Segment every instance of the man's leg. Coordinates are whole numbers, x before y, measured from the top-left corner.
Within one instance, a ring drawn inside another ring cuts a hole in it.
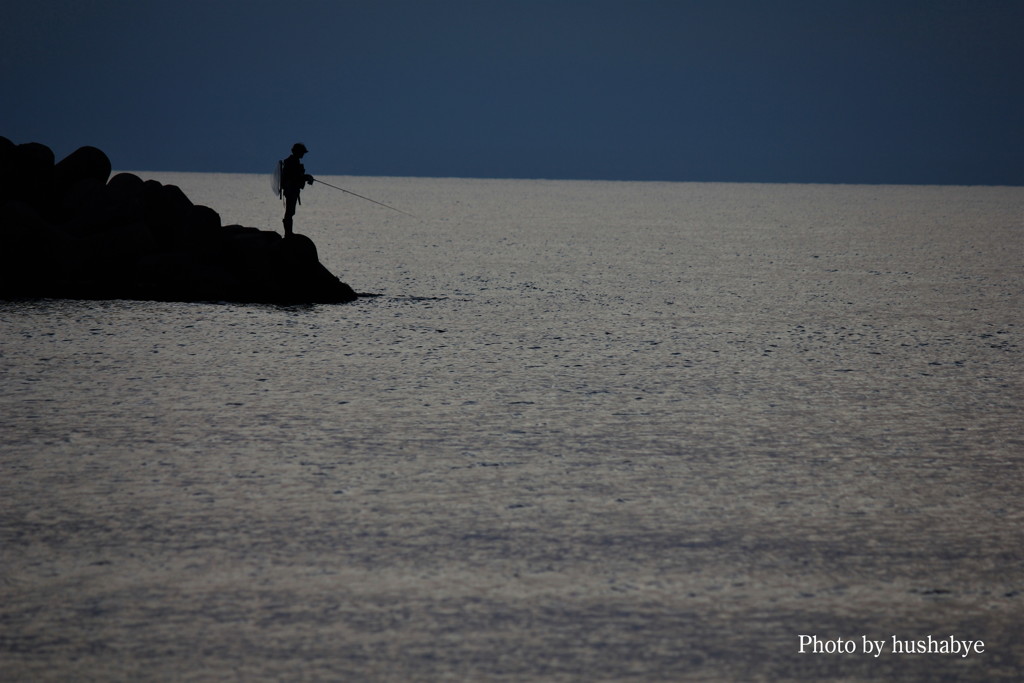
[[[297,197],[290,197],[286,196],[286,209],[283,221],[285,237],[290,237],[293,233],[293,223],[292,219],[294,215],[295,211]]]

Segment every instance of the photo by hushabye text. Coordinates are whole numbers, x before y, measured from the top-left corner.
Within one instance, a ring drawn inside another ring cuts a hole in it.
[[[923,639],[902,639],[893,634],[890,639],[874,640],[863,634],[859,640],[840,638],[822,639],[815,635],[800,634],[799,639],[799,654],[869,654],[877,657],[885,652],[892,654],[925,654],[958,655],[964,658],[972,654],[983,654],[985,650],[985,643],[981,641],[959,639],[952,635],[945,638],[937,639],[930,635]]]

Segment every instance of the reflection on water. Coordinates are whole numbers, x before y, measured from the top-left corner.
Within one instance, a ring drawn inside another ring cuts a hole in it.
[[[359,291],[380,294],[341,307],[52,301],[0,302],[1,499],[0,659],[15,678],[166,675],[419,679],[611,679],[891,677],[925,680],[1008,676],[1020,662],[1021,507],[1015,478],[1024,449],[1020,435],[1021,189],[1015,188],[840,187],[358,178],[338,183],[428,217],[418,221],[334,194],[306,192],[295,227],[317,241],[323,263]],[[887,638],[949,637],[987,642],[986,654],[964,659],[798,655],[798,635]],[[260,177],[159,174],[232,222],[273,226],[279,212]]]

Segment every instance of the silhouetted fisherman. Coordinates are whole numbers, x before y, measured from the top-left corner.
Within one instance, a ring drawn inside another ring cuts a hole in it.
[[[314,183],[314,178],[305,172],[301,159],[309,150],[301,143],[296,143],[292,148],[292,154],[282,162],[280,184],[285,200],[286,208],[283,223],[286,237],[292,236],[292,218],[295,214],[296,204],[300,203],[300,193],[304,185]]]

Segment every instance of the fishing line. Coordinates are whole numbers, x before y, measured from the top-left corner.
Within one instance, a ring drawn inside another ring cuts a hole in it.
[[[336,186],[318,179],[314,178],[313,181],[352,195],[365,200],[414,218],[419,218],[412,214],[402,210],[356,193],[341,187]]]

